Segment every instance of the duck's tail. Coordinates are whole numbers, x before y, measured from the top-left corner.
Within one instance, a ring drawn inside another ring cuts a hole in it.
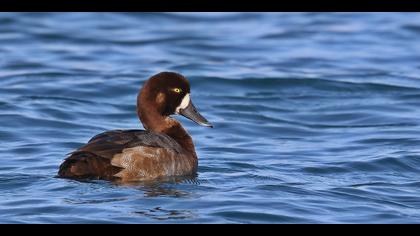
[[[77,151],[70,154],[59,167],[58,176],[62,178],[83,179],[99,179],[112,180],[116,178],[114,175],[122,169],[111,165],[110,164],[110,160],[99,156],[93,153],[86,151]]]

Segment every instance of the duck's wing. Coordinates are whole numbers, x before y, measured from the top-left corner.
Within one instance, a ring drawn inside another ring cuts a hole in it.
[[[160,134],[142,130],[112,130],[96,135],[86,144],[70,154],[61,165],[58,174],[60,177],[77,178],[113,179],[117,177],[123,178],[121,172],[125,170],[125,175],[130,171],[129,175],[134,175],[135,163],[147,159],[155,159],[160,156],[171,157],[171,156],[182,155],[182,149],[178,143],[165,134]],[[155,160],[154,163],[160,160]]]

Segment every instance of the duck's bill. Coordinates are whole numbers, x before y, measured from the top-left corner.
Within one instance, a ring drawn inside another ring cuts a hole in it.
[[[189,119],[202,126],[213,128],[213,125],[202,116],[197,110],[193,104],[191,100],[190,100],[188,105],[185,109],[181,109],[179,110],[179,114]]]

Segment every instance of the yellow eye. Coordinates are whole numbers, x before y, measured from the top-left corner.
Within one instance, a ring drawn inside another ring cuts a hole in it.
[[[174,88],[173,91],[177,93],[181,93],[182,90],[179,88]]]

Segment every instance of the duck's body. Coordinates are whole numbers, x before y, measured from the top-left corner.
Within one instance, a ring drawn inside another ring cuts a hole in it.
[[[146,83],[140,92],[137,101],[137,112],[146,130],[117,130],[109,131],[96,135],[86,144],[70,154],[61,165],[58,173],[59,177],[82,179],[87,178],[113,180],[119,179],[124,181],[135,180],[147,180],[170,176],[181,176],[192,175],[196,172],[198,161],[192,139],[179,122],[168,116],[175,113],[183,115],[202,125],[211,127],[207,120],[198,113],[190,100],[189,85],[185,78],[176,73],[164,72],[151,77]]]

